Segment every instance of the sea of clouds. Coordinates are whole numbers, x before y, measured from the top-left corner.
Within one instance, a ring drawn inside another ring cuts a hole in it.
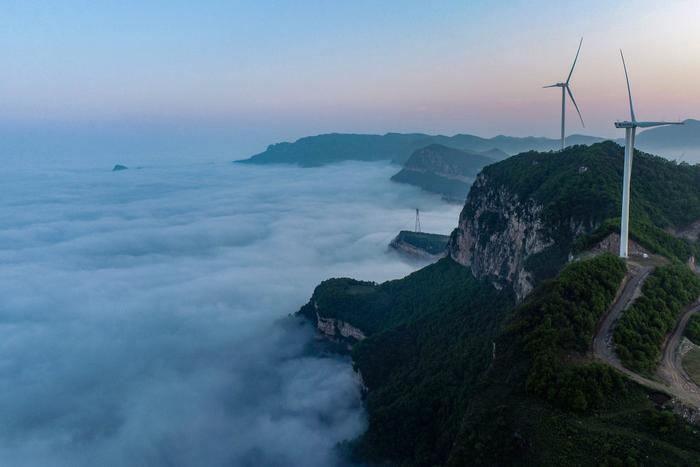
[[[399,229],[413,226],[414,208],[421,207],[423,230],[447,233],[455,226],[460,207],[447,205],[434,196],[388,181],[397,168],[382,164],[348,163],[324,168],[260,167],[224,163],[149,166],[112,173],[109,166],[94,168],[20,165],[0,171],[0,414],[0,464],[16,466],[202,466],[333,466],[339,462],[335,446],[362,433],[366,423],[357,381],[348,359],[318,355],[308,350],[315,336],[310,326],[288,317],[306,301],[319,281],[335,275],[378,281],[400,277],[419,267],[387,251],[387,244]]]

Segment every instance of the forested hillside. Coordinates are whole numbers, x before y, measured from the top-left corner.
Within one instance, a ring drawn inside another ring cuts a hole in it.
[[[698,430],[670,411],[662,396],[652,395],[610,367],[591,360],[590,347],[598,322],[610,307],[627,269],[623,261],[608,253],[569,263],[567,254],[587,248],[614,230],[619,207],[623,149],[608,141],[588,147],[578,145],[560,153],[525,153],[485,167],[472,188],[450,243],[450,256],[399,280],[378,284],[347,279],[333,279],[323,282],[300,312],[311,320],[330,319],[360,328],[364,338],[354,342],[352,358],[365,383],[369,425],[366,433],[352,444],[352,453],[363,461],[414,466],[460,465],[699,465],[700,437]],[[678,292],[679,286],[691,296],[699,292],[681,263],[698,250],[695,242],[674,238],[668,231],[700,219],[700,167],[676,163],[638,152],[634,164],[632,201],[633,237],[653,251],[666,255],[675,266],[659,272],[644,291],[665,303],[684,302],[688,297]],[[521,286],[528,277],[536,271],[534,289]]]
[[[607,219],[619,217],[624,148],[610,141],[588,146],[575,146],[556,154],[528,152],[486,167],[483,172],[489,179],[514,193],[521,199],[531,199],[545,206],[543,214],[546,221],[554,225],[560,221],[575,217],[599,224]],[[639,224],[652,224],[661,228],[686,225],[700,218],[700,165],[679,164],[664,158],[636,151],[632,172],[631,201],[631,216]]]
[[[677,264],[657,269],[644,284],[643,293],[621,317],[615,329],[614,338],[616,352],[625,366],[641,374],[653,375],[661,355],[661,347],[665,337],[674,327],[683,308],[695,301],[700,295],[700,279],[684,265]],[[693,332],[694,326],[689,331]]]
[[[301,312],[341,317],[368,332],[368,337],[355,345],[351,355],[368,389],[366,404],[370,419],[367,433],[351,445],[353,454],[364,461],[389,461],[404,465],[526,464],[531,465],[617,465],[617,461],[653,465],[690,465],[700,453],[700,437],[683,420],[669,412],[656,409],[643,391],[603,364],[591,363],[585,358],[598,319],[610,305],[624,273],[624,263],[610,254],[570,265],[557,278],[540,286],[523,305],[514,309],[512,295],[462,273],[465,269],[448,258],[400,280],[378,285],[347,280],[327,281],[318,287],[311,302]],[[654,438],[653,448],[643,439]]]

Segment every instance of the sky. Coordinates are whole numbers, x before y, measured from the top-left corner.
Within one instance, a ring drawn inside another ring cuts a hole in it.
[[[223,162],[133,169],[121,172],[82,168],[6,168],[0,171],[0,342],[0,457],[3,465],[26,466],[285,466],[334,467],[338,461],[336,443],[360,436],[366,425],[359,382],[348,359],[312,352],[313,328],[287,316],[308,301],[315,286],[327,277],[349,276],[378,281],[401,277],[420,267],[389,252],[387,245],[398,230],[413,225],[414,207],[421,207],[424,229],[447,234],[456,225],[460,205],[445,205],[439,197],[389,180],[396,167],[351,163],[316,169],[241,166]]]
[[[585,39],[571,85],[588,126],[581,128],[569,107],[569,132],[618,137],[612,121],[628,117],[624,80],[618,49],[625,49],[639,118],[656,120],[700,117],[700,30],[696,26],[700,5],[696,0],[654,1],[453,1],[427,2],[418,0],[331,2],[319,0],[241,1],[172,1],[1,0],[0,134],[6,139],[49,139],[59,133],[64,140],[141,138],[165,152],[180,148],[219,157],[241,157],[263,149],[267,144],[325,132],[421,132],[558,136],[561,94],[541,86],[565,79],[581,36]],[[173,147],[162,145],[163,134]]]

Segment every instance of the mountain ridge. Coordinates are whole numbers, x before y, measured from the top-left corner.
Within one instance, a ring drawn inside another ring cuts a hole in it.
[[[320,135],[303,137],[293,142],[283,142],[269,145],[265,151],[235,162],[254,164],[270,164],[283,163],[294,164],[304,167],[315,167],[346,160],[369,161],[377,161],[384,160],[403,165],[415,150],[434,144],[440,144],[457,149],[482,152],[494,149],[498,149],[510,155],[528,150],[554,150],[559,148],[560,144],[559,140],[542,137],[521,137],[499,136],[492,138],[485,138],[468,134],[458,134],[451,136],[416,133],[386,133],[382,135],[366,134],[329,133]],[[572,135],[566,138],[570,144],[591,144],[605,140],[599,137],[580,135]]]
[[[263,151],[247,158],[235,161],[239,163],[268,164],[286,163],[307,167],[315,167],[348,160],[365,161],[390,161],[397,164],[403,164],[415,150],[434,144],[440,144],[458,149],[482,152],[493,149],[498,149],[510,155],[533,150],[538,151],[558,151],[560,147],[560,139],[535,136],[516,137],[499,134],[493,137],[483,137],[466,133],[459,133],[451,136],[438,134],[389,132],[382,134],[345,133],[336,132],[302,137],[293,142],[282,142],[270,145]],[[637,148],[649,152],[663,152],[671,158],[679,158],[687,152],[693,153],[688,157],[688,161],[700,163],[700,120],[686,119],[683,126],[669,126],[649,129],[638,133],[636,143]],[[571,134],[566,137],[567,147],[583,144],[588,145],[608,140],[624,145],[624,138],[605,138],[591,135]]]
[[[392,181],[413,185],[428,191],[442,195],[443,199],[454,202],[463,202],[476,175],[486,165],[508,157],[506,153],[496,149],[484,151],[464,150],[448,147],[438,143],[433,143],[428,146],[415,151],[404,164],[402,170],[391,177]]]

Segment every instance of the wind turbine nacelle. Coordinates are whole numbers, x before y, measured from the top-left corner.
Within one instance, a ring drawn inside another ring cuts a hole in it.
[[[623,121],[621,122],[615,122],[614,124],[616,128],[632,128],[636,127],[636,123],[634,122],[627,121]]]

